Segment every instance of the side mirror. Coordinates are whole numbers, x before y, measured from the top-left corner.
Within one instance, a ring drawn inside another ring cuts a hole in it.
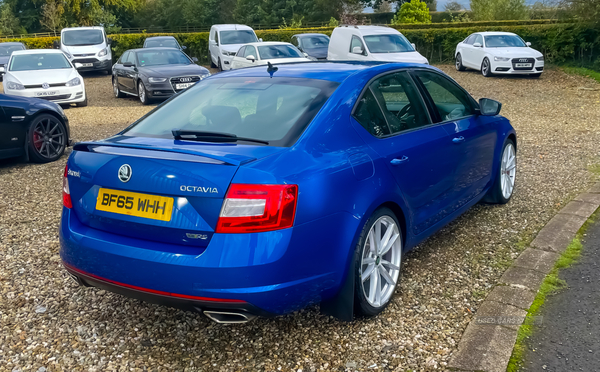
[[[108,38],[107,41],[107,43],[109,46],[112,45],[113,41],[112,38]]]
[[[416,50],[416,46],[415,43],[411,43],[411,47],[412,46],[414,50]]]
[[[196,57],[192,57],[192,61],[196,63],[198,62],[198,58]]]
[[[248,60],[254,63],[256,58],[252,55],[250,55],[246,57],[246,60]]]
[[[261,38],[258,39],[259,42],[263,42],[263,39]]]
[[[125,62],[124,64],[123,62],[123,66],[128,68],[135,67],[135,65],[133,63],[129,62]]]
[[[217,42],[215,40],[211,40],[208,42],[212,45],[217,45]]]
[[[482,47],[482,44],[477,42],[473,44],[473,47],[479,48]]]
[[[186,50],[188,48],[185,46],[181,46],[182,51],[183,50]]]
[[[353,46],[352,53],[355,54],[361,54],[362,56],[363,52],[363,49],[359,46],[355,46],[354,48]]]
[[[491,99],[485,98],[481,98],[479,101],[481,115],[488,116],[493,116],[498,115],[501,109],[502,105],[500,102]]]
[[[531,43],[530,42],[526,42],[526,46],[529,47],[531,46]]]
[[[53,43],[53,48],[56,49],[60,49],[60,39],[58,40],[54,40]]]
[[[304,52],[303,53],[304,57],[307,58],[309,57],[308,53]]]

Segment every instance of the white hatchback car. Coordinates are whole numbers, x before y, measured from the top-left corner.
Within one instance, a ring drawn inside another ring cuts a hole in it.
[[[327,60],[358,61],[372,61],[395,62],[418,63],[427,64],[429,60],[416,51],[414,44],[410,43],[408,39],[397,30],[389,27],[381,26],[348,26],[344,25],[334,29],[331,36],[328,51]]]
[[[507,32],[479,32],[472,34],[457,45],[455,53],[455,63],[457,71],[463,71],[467,68],[480,70],[483,75],[487,77],[497,74],[526,74],[535,77],[539,77],[544,69],[544,59],[543,54],[534,49],[530,48],[530,43],[525,41],[516,34]]]
[[[40,98],[60,104],[75,104],[79,106],[87,106],[87,97],[83,79],[73,65],[62,51],[50,49],[38,49],[36,50],[23,50],[13,52],[6,67],[3,86],[4,93],[8,95]]]
[[[285,42],[260,42],[247,44],[241,47],[232,61],[231,69],[236,69],[263,65],[280,63],[301,62],[307,62],[312,61],[293,45]]]

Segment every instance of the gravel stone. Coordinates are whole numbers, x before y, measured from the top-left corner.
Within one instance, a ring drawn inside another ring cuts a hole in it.
[[[518,159],[517,184],[513,200],[505,206],[477,205],[406,256],[401,283],[390,306],[379,317],[346,323],[321,315],[316,306],[272,320],[259,319],[244,325],[217,325],[198,314],[149,304],[92,288],[77,287],[60,266],[58,232],[61,209],[61,187],[66,155],[54,163],[41,165],[14,160],[0,160],[0,251],[3,263],[0,267],[0,371],[121,371],[320,371],[367,370],[371,365],[382,371],[409,370],[444,370],[462,335],[481,303],[508,267],[535,235],[568,201],[591,185],[596,177],[587,169],[599,161],[600,123],[600,97],[599,84],[587,78],[567,75],[559,70],[548,69],[540,79],[517,77],[485,78],[473,71],[458,73],[450,66],[440,66],[475,96],[497,99],[503,103],[502,114],[510,118],[518,133]],[[96,140],[113,135],[153,108],[141,105],[135,97],[116,99],[112,94],[110,76],[84,75],[89,101],[89,107],[67,109],[74,141]],[[36,306],[43,305],[48,311],[37,314]]]

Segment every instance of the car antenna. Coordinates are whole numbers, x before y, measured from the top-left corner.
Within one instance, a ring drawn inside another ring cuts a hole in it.
[[[274,67],[271,62],[267,62],[268,66],[267,71],[270,75],[271,79],[273,77],[273,73],[277,71],[278,69],[278,67]]]

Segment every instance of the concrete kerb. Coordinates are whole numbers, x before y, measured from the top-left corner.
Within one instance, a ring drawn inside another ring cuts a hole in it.
[[[600,206],[600,182],[596,184],[586,192],[581,194],[568,204],[541,230],[528,248],[522,252],[512,265],[501,277],[498,285],[493,289],[480,306],[475,317],[469,324],[448,364],[448,369],[463,371],[484,371],[505,372],[516,341],[518,331],[545,277],[553,267],[556,261],[574,238],[577,232],[587,220]]]

